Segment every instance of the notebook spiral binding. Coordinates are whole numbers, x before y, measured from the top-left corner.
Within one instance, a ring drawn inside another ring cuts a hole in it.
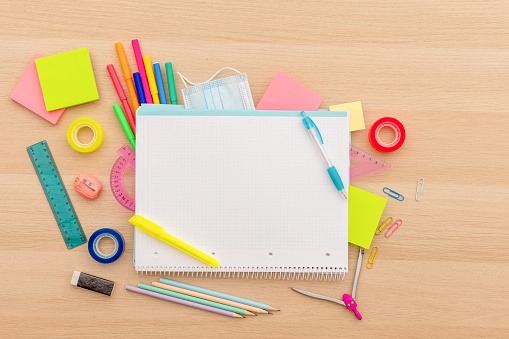
[[[230,278],[265,279],[290,280],[307,280],[330,281],[335,281],[344,280],[346,269],[340,268],[327,267],[323,268],[307,267],[292,268],[284,267],[255,267],[257,269],[245,267],[222,267],[218,268],[188,267],[174,267],[170,266],[160,267],[154,267],[136,266],[136,270],[137,274],[154,275],[193,277]]]

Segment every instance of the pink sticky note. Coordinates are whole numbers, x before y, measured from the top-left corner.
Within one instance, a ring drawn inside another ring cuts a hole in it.
[[[11,94],[10,98],[55,125],[63,113],[65,108],[47,112],[44,100],[35,62],[35,60],[44,56],[37,53],[29,65]]]
[[[260,110],[296,110],[313,111],[317,110],[324,98],[283,73],[279,70],[255,109]]]

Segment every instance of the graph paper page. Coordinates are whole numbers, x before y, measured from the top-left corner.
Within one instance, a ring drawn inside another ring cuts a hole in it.
[[[348,270],[348,202],[336,189],[326,171],[326,167],[302,122],[299,112],[286,112],[289,116],[277,116],[279,111],[274,111],[274,116],[246,116],[243,110],[240,116],[196,116],[201,110],[180,110],[184,115],[165,115],[164,112],[177,112],[159,104],[156,108],[145,106],[138,111],[136,169],[136,214],[146,217],[164,228],[166,232],[217,259],[222,269],[235,271],[244,269],[264,271],[274,268],[285,268],[290,271],[306,268]],[[158,271],[208,268],[205,264],[135,228],[135,265],[137,270]],[[328,112],[308,112],[322,133],[324,146],[347,188],[349,181],[349,145],[350,139],[348,114],[342,111],[343,116],[327,117]]]

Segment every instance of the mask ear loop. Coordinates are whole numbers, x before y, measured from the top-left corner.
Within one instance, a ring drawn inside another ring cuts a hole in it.
[[[229,67],[224,67],[219,70],[209,79],[204,82],[200,83],[194,83],[190,81],[184,76],[179,72],[177,70],[177,74],[180,76],[183,83],[186,88],[188,87],[187,83],[189,83],[191,85],[197,85],[209,82],[212,80],[221,72],[228,69],[233,71],[239,74],[241,74],[242,73],[233,68]]]

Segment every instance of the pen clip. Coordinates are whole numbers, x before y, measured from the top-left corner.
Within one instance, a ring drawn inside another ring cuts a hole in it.
[[[309,118],[308,119],[310,120],[312,127],[314,127],[317,133],[321,143],[322,144],[324,143],[320,132],[315,123]]]
[[[321,144],[324,144],[323,139],[320,132],[318,128],[312,119],[303,111],[301,111],[300,114],[302,115],[304,124],[305,125],[307,129],[314,128],[315,128],[316,131],[320,140]]]

